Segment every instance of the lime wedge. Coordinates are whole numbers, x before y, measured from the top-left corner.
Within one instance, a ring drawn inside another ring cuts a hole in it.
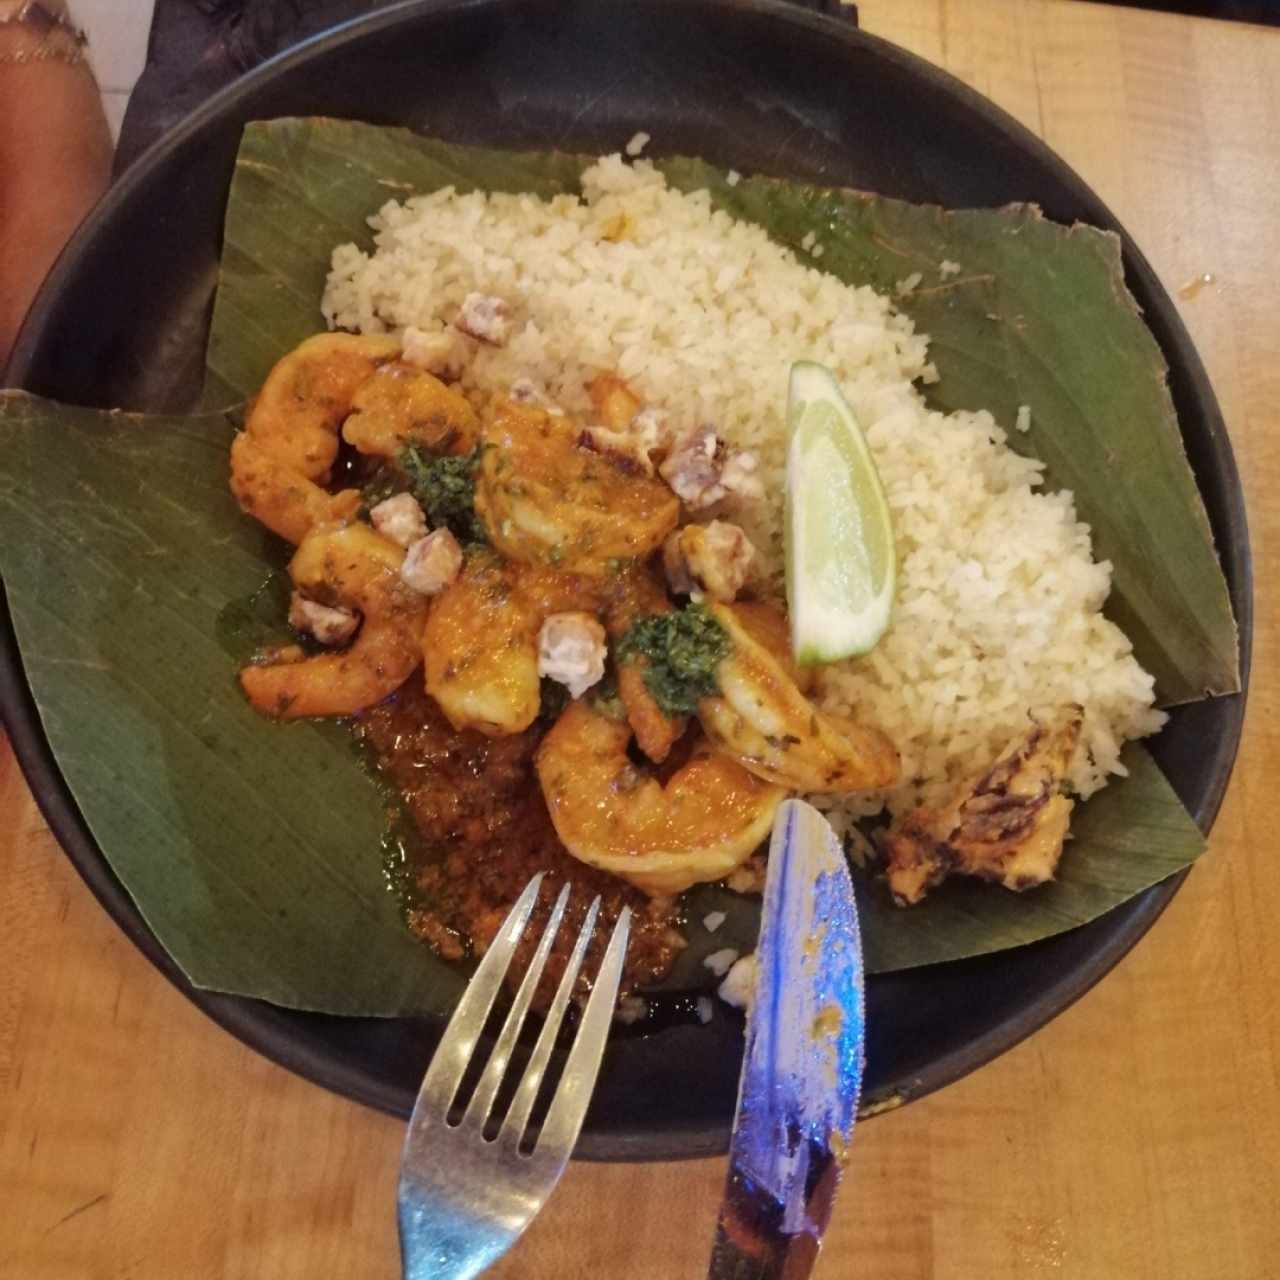
[[[870,651],[889,625],[895,586],[895,558],[892,525],[883,487],[864,437],[830,370],[814,362],[797,362],[791,367],[788,402],[789,441],[786,468],[786,583],[794,657],[802,664],[828,663]]]

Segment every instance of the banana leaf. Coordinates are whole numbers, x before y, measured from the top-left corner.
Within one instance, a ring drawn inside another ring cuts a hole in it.
[[[385,805],[341,724],[316,722],[270,727],[250,708],[234,682],[240,661],[280,630],[286,604],[271,589],[283,546],[242,516],[227,489],[227,453],[236,426],[231,416],[146,417],[53,405],[19,393],[0,391],[0,572],[29,685],[54,755],[94,838],[161,942],[195,985],[309,1009],[383,1015],[446,1010],[462,982],[409,935],[379,865]]]
[[[583,159],[456,148],[399,131],[332,121],[284,120],[247,129],[228,208],[223,266],[209,351],[204,415],[150,418],[59,406],[17,394],[0,395],[0,570],[30,685],[54,752],[93,835],[157,935],[195,985],[333,1013],[388,1015],[445,1009],[462,980],[406,932],[381,860],[388,802],[337,725],[266,723],[246,707],[233,679],[239,660],[282,627],[284,548],[238,512],[226,489],[226,453],[241,403],[283,351],[321,326],[318,302],[333,245],[371,239],[364,218],[387,199],[442,186],[553,193],[574,190]],[[1055,483],[1069,483],[1116,566],[1116,583],[1140,582],[1117,608],[1169,701],[1236,687],[1234,623],[1164,386],[1159,354],[1122,288],[1113,243],[1101,234],[1053,227],[1028,210],[955,214],[750,178],[734,186],[698,161],[665,163],[678,186],[708,186],[718,202],[796,245],[811,227],[824,237],[824,268],[885,285],[950,258],[964,269],[936,298],[923,288],[904,299],[934,336],[938,404],[994,407],[1007,424],[1020,403],[1032,405],[1032,432],[1013,443],[1049,458]],[[879,972],[976,955],[1036,940],[1085,922],[1191,863],[1204,840],[1147,752],[1132,745],[1124,757],[1132,775],[1082,806],[1058,882],[1019,897],[985,885],[950,884],[910,912],[894,909],[878,883],[861,881],[868,969]],[[711,950],[753,944],[756,905],[707,887],[689,895],[690,943],[671,985],[706,985],[701,958]],[[1106,350],[1106,378],[1146,379],[1159,412],[1108,397],[1084,349],[1070,359],[1053,342],[1078,330]],[[1088,464],[1111,447],[1146,461],[1159,486],[1135,481],[1116,516]],[[1037,285],[1020,246],[1043,234],[1054,265]],[[1075,282],[1056,290],[1041,315],[1032,302],[1059,277]],[[1015,316],[1016,341],[1002,322],[972,323],[978,314]],[[731,914],[713,935],[700,922],[714,908]]]
[[[407,933],[380,855],[389,805],[342,726],[324,722],[268,723],[249,708],[234,679],[239,663],[261,645],[285,638],[284,546],[240,514],[226,487],[227,456],[236,415],[143,416],[56,405],[20,393],[0,392],[0,569],[29,684],[54,754],[95,839],[162,943],[195,985],[330,1013],[381,1015],[444,1010],[462,979]],[[1147,752],[1132,744],[1123,757],[1132,774],[1080,808],[1058,881],[1021,897],[981,884],[949,884],[909,912],[895,909],[879,884],[859,878],[867,969],[880,972],[975,955],[1029,942],[1084,922],[1193,862],[1204,840]],[[752,948],[758,922],[758,903],[718,888],[690,894],[688,947],[668,986],[706,985],[705,955],[725,947]],[[712,934],[700,922],[716,909],[729,918]]]

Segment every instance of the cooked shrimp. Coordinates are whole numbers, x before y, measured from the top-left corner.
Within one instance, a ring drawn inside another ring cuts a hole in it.
[[[734,648],[715,668],[720,695],[700,700],[697,714],[708,738],[754,774],[794,790],[812,793],[829,793],[886,787],[896,781],[899,766],[897,752],[881,732],[819,713],[797,687],[781,663],[749,631],[730,606],[709,603],[708,609],[728,634]]]
[[[399,340],[390,337],[327,333],[307,339],[274,366],[252,406],[244,429],[262,449],[316,482],[324,482],[338,453],[338,428],[350,412],[356,391],[385,363],[394,359],[400,352]]]
[[[297,543],[317,524],[350,516],[359,507],[360,495],[354,489],[332,496],[323,490],[338,452],[338,430],[351,409],[354,395],[379,367],[400,352],[396,339],[335,333],[319,335],[303,342],[274,366],[251,409],[244,429],[233,443],[231,458],[231,490],[245,511],[287,540]]]
[[[381,366],[356,389],[351,401],[352,412],[342,427],[342,438],[362,453],[393,458],[407,445],[418,444],[438,453],[466,454],[474,448],[479,430],[475,412],[464,397],[428,372],[397,360]]]
[[[256,444],[245,430],[234,438],[231,451],[231,491],[245,512],[291,543],[299,544],[311,529],[327,523],[338,523],[353,518],[361,505],[362,497],[358,490],[346,490],[333,495]]]
[[[540,745],[534,763],[555,830],[569,853],[590,865],[619,876],[653,896],[679,893],[698,882],[720,880],[744,862],[768,834],[784,790],[757,778],[700,739],[688,760],[664,783],[638,769],[626,754],[632,731],[626,722],[614,719],[576,701],[565,710]]]
[[[521,598],[542,620],[554,613],[580,611],[597,614],[602,612],[616,589],[613,580],[539,566],[516,564],[513,569]]]
[[[392,693],[410,675],[420,660],[422,631],[427,617],[427,600],[400,581],[399,570],[405,551],[363,523],[320,527],[304,537],[288,567],[296,589],[309,598],[360,612],[362,621],[354,642],[344,651],[307,657],[284,660],[279,652],[271,662],[244,667],[239,679],[252,705],[266,715],[284,719],[355,714]]]
[[[899,905],[913,905],[950,873],[968,875],[994,881],[1013,891],[1023,891],[1052,879],[1063,849],[1074,802],[1061,793],[1061,783],[1080,738],[1082,710],[1076,705],[1063,710],[1050,725],[1035,724],[1030,731],[1011,742],[990,768],[960,786],[947,803],[938,809],[918,808],[896,819],[883,842],[888,856],[888,884]]]
[[[679,504],[672,492],[658,480],[631,472],[606,455],[579,446],[581,431],[564,416],[553,415],[531,405],[499,399],[483,432],[484,451],[476,486],[476,509],[484,520],[494,546],[505,555],[527,564],[552,564],[569,571],[602,576],[622,561],[643,558],[653,552],[677,523]]]
[[[642,654],[617,659],[618,692],[639,747],[647,757],[657,763],[662,763],[686,730],[688,721],[684,716],[669,714],[660,707],[645,683],[644,673],[648,661]],[[671,612],[673,608],[657,580],[647,570],[637,569],[620,576],[609,604],[607,622],[609,633],[616,640],[622,638],[638,617]]]
[[[582,613],[603,619],[610,638],[617,640],[639,615],[668,611],[671,607],[657,580],[647,571],[636,570],[604,578],[506,562],[491,553],[478,553],[468,562],[459,578],[439,595],[423,635],[427,687],[456,729],[473,728],[495,737],[523,732],[535,719],[539,710],[538,633],[547,619],[557,614]],[[643,659],[632,659],[617,664],[618,691],[640,747],[650,759],[660,763],[685,731],[687,719],[662,712],[643,682]]]
[[[602,611],[609,580],[505,561],[490,552],[477,552],[467,562],[458,578],[437,597],[424,636],[426,686],[456,730],[471,728],[495,737],[523,732],[537,716],[540,707],[539,630],[550,615],[580,611],[595,615]]]
[[[801,692],[807,695],[811,690],[814,680],[814,667],[800,667],[795,661],[791,647],[790,625],[785,613],[778,607],[764,601],[737,601],[731,606],[733,614],[748,634],[766,649],[783,668],[788,676]]]
[[[422,638],[426,688],[455,729],[474,729],[492,737],[520,733],[536,720],[540,703],[537,637],[542,618],[518,592],[516,567],[487,552],[476,552],[466,561],[459,576],[436,597]]]

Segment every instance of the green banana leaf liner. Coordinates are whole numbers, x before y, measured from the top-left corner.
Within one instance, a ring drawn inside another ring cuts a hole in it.
[[[140,416],[55,405],[20,393],[0,393],[0,568],[28,680],[55,757],[97,843],[164,946],[196,986],[323,1012],[387,1016],[445,1011],[466,978],[412,937],[402,920],[386,796],[339,723],[270,724],[247,707],[234,678],[243,656],[284,633],[286,547],[240,513],[227,489],[227,453],[244,404],[282,353],[323,326],[318,306],[333,246],[350,241],[372,246],[366,218],[386,201],[444,187],[549,194],[574,191],[589,157],[462,148],[400,130],[325,119],[290,119],[250,125],[243,139],[227,211],[222,270],[208,352],[205,412],[194,416]],[[699,159],[656,160],[674,187],[709,190],[714,203],[800,252],[808,232],[822,236],[824,271],[886,291],[919,272],[920,282],[898,302],[928,334],[940,381],[926,390],[935,408],[988,408],[1007,426],[1029,404],[1032,429],[1009,440],[1047,463],[1046,488],[1072,488],[1081,518],[1092,524],[1096,556],[1115,566],[1107,613],[1128,633],[1165,706],[1239,689],[1237,633],[1202,502],[1186,460],[1159,350],[1124,285],[1118,238],[1090,227],[1054,225],[1032,207],[954,211],[765,178],[738,180]],[[1191,864],[1204,839],[1147,751],[1131,744],[1122,757],[1130,773],[1079,807],[1057,881],[1020,896],[977,883],[948,883],[912,910],[897,910],[874,878],[858,877],[868,971],[881,972],[970,957],[1031,942],[1084,923]],[[669,983],[705,987],[709,950],[753,946],[759,904],[712,886],[688,895],[689,943]],[[729,915],[713,936],[699,922],[713,909]]]

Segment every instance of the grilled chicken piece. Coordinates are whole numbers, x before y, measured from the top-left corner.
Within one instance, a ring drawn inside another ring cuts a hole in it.
[[[1053,879],[1067,833],[1073,801],[1061,793],[1060,785],[1079,740],[1083,713],[1079,705],[1064,708],[1052,724],[1035,724],[1028,733],[1011,743],[988,770],[961,786],[950,802],[938,809],[920,807],[896,819],[884,839],[890,888],[898,905],[914,905],[950,874],[968,875],[994,881],[1013,891],[1023,891]]]

